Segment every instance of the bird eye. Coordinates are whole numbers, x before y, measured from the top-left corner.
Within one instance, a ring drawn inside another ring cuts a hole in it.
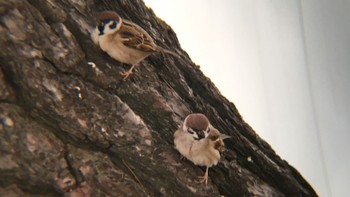
[[[105,26],[105,23],[104,22],[100,22],[98,25],[100,28],[101,26],[101,28]]]
[[[187,131],[191,134],[194,134],[194,132],[190,127]]]

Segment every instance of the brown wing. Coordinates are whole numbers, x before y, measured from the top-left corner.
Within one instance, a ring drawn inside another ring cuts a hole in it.
[[[223,136],[225,136],[223,137],[228,138],[229,136],[221,134],[217,129],[213,128],[211,128],[208,138],[214,142],[214,148],[220,151],[224,149],[225,145],[223,141],[222,135]]]
[[[157,50],[157,47],[150,35],[143,29],[139,26],[129,21],[123,20],[123,23],[121,28],[118,32],[118,33],[122,39],[123,44],[131,48],[132,48],[147,52],[153,52]]]

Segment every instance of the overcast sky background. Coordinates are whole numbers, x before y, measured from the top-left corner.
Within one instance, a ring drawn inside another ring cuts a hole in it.
[[[201,66],[202,71],[210,78],[227,98],[235,104],[244,118],[255,130],[263,138],[270,144],[281,157],[297,168],[321,196],[341,197],[347,195],[350,184],[350,108],[350,1],[340,0],[229,0],[145,0],[146,5],[150,6],[157,15],[173,27],[183,48],[187,51],[194,62]]]

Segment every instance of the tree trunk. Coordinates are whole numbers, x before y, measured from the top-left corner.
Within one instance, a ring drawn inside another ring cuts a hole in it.
[[[146,7],[141,0],[128,1],[96,0],[77,1],[73,0],[0,0],[0,41],[1,45],[0,70],[0,196],[199,196],[318,196],[312,188],[295,169],[277,155],[265,141],[260,138],[242,118],[233,104],[223,97],[211,81],[203,75],[199,67],[195,65],[181,48],[175,34],[167,24],[156,17],[152,10]],[[120,72],[131,67],[112,59],[92,43],[87,26],[95,24],[95,14],[103,10],[115,10],[123,17],[140,25],[153,37],[158,45],[181,54],[181,59],[159,53],[153,54],[140,64],[129,80],[123,81]],[[202,175],[205,169],[194,165],[189,161],[180,159],[180,155],[173,147],[173,134],[187,115],[193,112],[200,112],[207,115],[213,126],[217,127],[221,132],[233,136],[226,140],[226,149],[218,165],[209,169],[209,181],[207,185],[200,183],[198,176]]]

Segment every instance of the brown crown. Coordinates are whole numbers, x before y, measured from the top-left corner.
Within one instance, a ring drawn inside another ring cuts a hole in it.
[[[203,114],[199,113],[193,113],[195,114],[191,114],[187,117],[186,126],[193,129],[193,130],[198,131],[206,130],[209,126],[209,121],[207,117]]]
[[[97,16],[96,16],[99,21],[102,21],[110,19],[110,20],[119,21],[120,17],[116,12],[112,11],[103,11],[99,13],[98,12]]]

